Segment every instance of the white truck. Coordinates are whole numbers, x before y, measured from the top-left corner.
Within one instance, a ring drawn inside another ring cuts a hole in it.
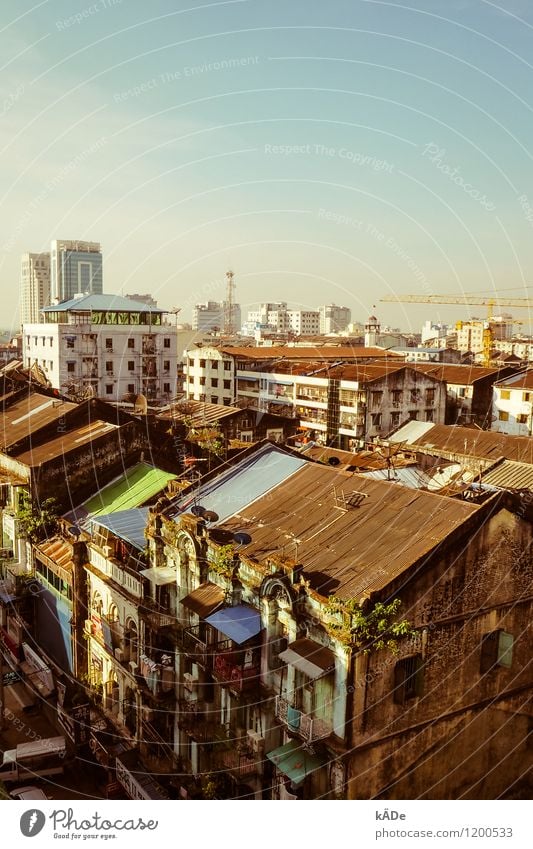
[[[64,735],[50,738],[42,739],[20,744],[14,749],[4,751],[2,764],[0,766],[0,781],[7,782],[18,782],[33,777],[59,774],[63,773],[63,764],[66,753],[66,741]]]

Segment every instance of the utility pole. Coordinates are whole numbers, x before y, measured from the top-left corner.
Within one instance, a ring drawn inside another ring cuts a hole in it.
[[[0,637],[0,732],[4,730],[5,726],[4,715],[5,704],[4,699],[4,653],[3,655],[4,647],[4,643],[2,637]]]

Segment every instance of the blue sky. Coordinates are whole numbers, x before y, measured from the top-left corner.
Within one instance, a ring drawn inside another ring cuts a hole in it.
[[[417,330],[422,318],[460,318],[461,308],[381,306],[378,298],[391,293],[435,294],[503,290],[523,298],[533,277],[533,64],[533,10],[528,0],[376,2],[372,0],[185,2],[114,0],[22,3],[3,5],[0,15],[1,114],[0,133],[2,229],[0,239],[2,298],[5,320],[17,321],[20,253],[47,249],[52,238],[81,238],[101,241],[104,251],[104,285],[108,292],[152,292],[164,307],[181,306],[186,320],[194,302],[223,297],[224,270],[235,270],[238,300],[246,307],[262,299],[285,299],[296,305],[315,306],[329,300],[351,306],[354,318],[364,320],[375,303],[383,321]]]

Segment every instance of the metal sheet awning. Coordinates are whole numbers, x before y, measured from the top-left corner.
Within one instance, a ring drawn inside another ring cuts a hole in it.
[[[301,783],[305,779],[307,775],[323,766],[325,761],[315,754],[311,754],[303,748],[303,744],[292,740],[282,746],[268,753],[266,757],[295,784]]]
[[[198,587],[181,600],[181,604],[204,620],[207,617],[211,614],[223,603],[225,594],[222,588],[211,582],[205,582]]]
[[[177,581],[176,567],[167,567],[155,568],[153,567],[148,569],[139,571],[141,575],[147,578],[157,586],[168,584]]]
[[[313,679],[318,678],[334,670],[335,666],[335,656],[333,652],[312,640],[307,638],[301,638],[291,643],[284,652],[279,653],[279,658]]]
[[[243,643],[257,634],[261,631],[261,619],[259,611],[245,605],[237,605],[237,606],[225,608],[207,617],[206,621],[230,639],[239,644]]]

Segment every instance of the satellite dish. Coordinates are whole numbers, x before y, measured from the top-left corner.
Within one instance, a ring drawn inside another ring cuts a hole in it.
[[[233,535],[234,541],[241,545],[246,545],[251,544],[252,540],[251,536],[247,533],[243,532],[238,532]]]
[[[219,520],[219,516],[216,512],[212,511],[207,511],[207,510],[203,512],[203,514],[202,518],[207,521],[210,522],[214,522]]]
[[[340,464],[340,460],[337,456],[333,456],[328,459],[328,464],[335,467],[339,465]]]
[[[79,527],[75,526],[72,526],[68,528],[69,533],[76,538],[77,538],[81,535],[81,531]]]
[[[92,385],[88,385],[84,392],[84,398],[87,399],[91,399],[96,397],[96,393],[95,389]]]
[[[137,395],[134,402],[134,412],[142,415],[146,415],[148,407],[148,403],[145,395],[141,393],[141,394]]]
[[[194,505],[191,509],[191,513],[196,516],[199,517],[204,517],[204,516],[206,512],[205,508],[200,505]]]

